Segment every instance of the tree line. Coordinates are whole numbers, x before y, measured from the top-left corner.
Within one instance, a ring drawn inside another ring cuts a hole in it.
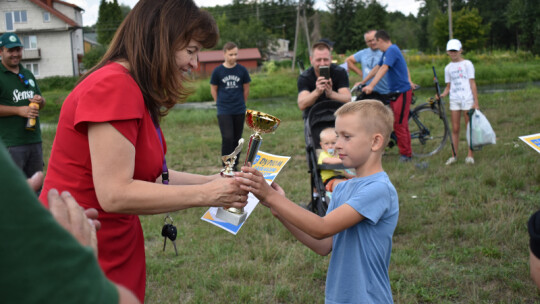
[[[214,49],[221,49],[225,42],[233,41],[241,48],[257,47],[264,56],[278,38],[290,40],[291,49],[297,36],[297,57],[306,58],[308,41],[312,43],[323,37],[335,42],[334,49],[336,53],[349,54],[365,47],[363,33],[370,29],[385,29],[400,48],[431,53],[443,50],[449,37],[448,3],[451,2],[452,28],[453,37],[462,40],[464,50],[490,51],[495,50],[517,50],[540,54],[540,7],[537,0],[419,0],[420,8],[416,16],[412,14],[406,15],[400,12],[388,12],[391,8],[375,0],[326,0],[327,10],[314,9],[315,0],[233,0],[232,4],[205,7],[215,18],[220,30],[220,41]],[[110,2],[101,0],[98,21],[93,27],[97,32],[98,42],[105,46],[109,43],[116,29],[129,10],[127,6],[120,6],[117,0]]]

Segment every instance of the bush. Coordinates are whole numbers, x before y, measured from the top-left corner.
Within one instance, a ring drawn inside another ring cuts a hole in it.
[[[69,91],[73,89],[79,77],[71,76],[70,77],[66,76],[51,76],[53,77],[48,77],[38,80],[38,86],[42,92],[46,91],[63,90],[69,90]]]

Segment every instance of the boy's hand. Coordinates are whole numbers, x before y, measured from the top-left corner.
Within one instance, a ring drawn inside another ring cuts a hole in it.
[[[268,184],[261,173],[254,168],[244,166],[241,168],[242,172],[235,172],[235,178],[240,184],[240,188],[245,191],[253,193],[265,206],[269,207],[267,203],[266,199],[274,190]],[[279,193],[280,189],[283,191],[278,185],[276,189]]]

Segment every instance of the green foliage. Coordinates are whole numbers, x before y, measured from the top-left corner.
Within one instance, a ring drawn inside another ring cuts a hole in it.
[[[98,14],[98,19],[96,24],[97,38],[98,42],[103,45],[108,45],[112,39],[118,27],[121,23],[123,19],[122,9],[120,7],[117,0],[113,0],[112,2],[101,0]]]
[[[275,40],[270,31],[264,27],[261,21],[256,19],[257,18],[250,17],[242,19],[236,24],[231,22],[227,16],[224,14],[217,17],[216,21],[220,30],[220,40],[214,49],[222,49],[224,44],[230,41],[236,43],[239,48],[258,48],[263,57],[268,51],[268,46],[275,41]]]
[[[105,53],[107,49],[104,45],[98,45],[94,47],[84,55],[83,59],[83,63],[86,70],[89,70],[99,62]]]
[[[452,14],[453,33],[453,37],[460,40],[462,42],[464,50],[482,49],[483,46],[486,40],[486,35],[489,31],[489,25],[482,24],[482,18],[476,8],[471,9],[463,8],[463,9]],[[433,27],[436,29],[435,36],[435,46],[439,46],[444,50],[449,37],[448,20],[448,16],[440,14],[435,18]]]
[[[78,80],[78,77],[57,76],[48,77],[44,78],[38,80],[38,84],[41,91],[43,92],[55,90],[72,90]]]

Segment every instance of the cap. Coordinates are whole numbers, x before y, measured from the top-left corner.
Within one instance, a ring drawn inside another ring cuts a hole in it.
[[[323,41],[320,41],[319,39],[319,41],[313,44],[312,48],[313,49],[311,50],[316,49],[320,46],[323,46],[329,50],[333,50],[332,49],[331,45],[330,45],[327,43]]]
[[[323,38],[319,40],[319,42],[323,42],[330,46],[331,47],[333,47],[335,43],[335,42],[332,41],[326,38]]]
[[[16,34],[12,33],[4,33],[0,38],[0,47],[5,47],[9,49],[16,47],[23,47],[23,46],[19,38]]]
[[[452,39],[448,41],[446,49],[448,51],[458,51],[462,49],[462,45],[461,42],[457,39]]]

